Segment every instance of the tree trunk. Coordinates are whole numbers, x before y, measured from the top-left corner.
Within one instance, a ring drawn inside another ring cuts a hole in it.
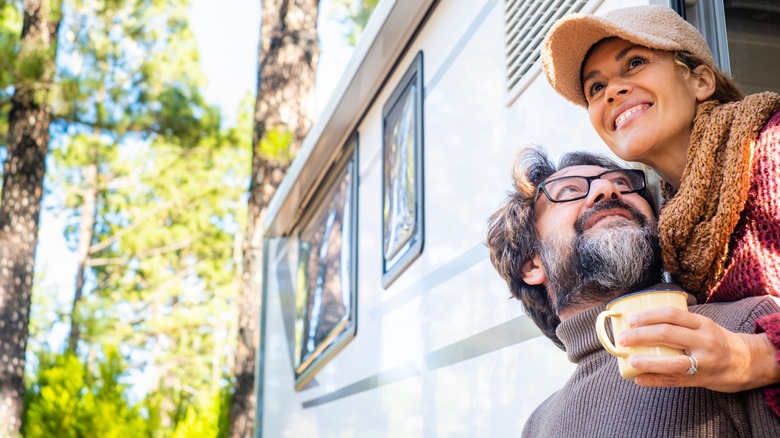
[[[79,229],[77,255],[77,272],[75,280],[75,288],[73,304],[71,314],[71,324],[68,347],[72,351],[76,353],[80,336],[78,309],[82,297],[85,281],[85,276],[94,232],[97,198],[98,165],[94,162],[85,166],[83,171],[84,183],[82,194],[81,217]]]
[[[252,173],[248,206],[248,222],[243,251],[243,271],[242,286],[237,304],[239,310],[238,341],[235,363],[235,388],[230,411],[230,438],[251,437],[255,421],[256,401],[254,373],[256,348],[259,342],[258,319],[262,269],[262,224],[269,203],[285,174],[291,159],[298,150],[312,122],[316,65],[319,52],[317,34],[318,0],[265,0],[262,5],[262,17],[258,72],[258,88],[253,139]],[[282,154],[273,157],[263,145],[270,141],[269,133],[284,134],[275,138],[290,136],[290,141]]]
[[[52,81],[60,11],[51,11],[49,0],[25,0],[20,58],[40,58],[43,73],[37,78],[23,78],[17,82],[11,105],[7,146],[8,155],[4,165],[2,196],[0,207],[0,420],[0,436],[16,436],[20,430],[23,407],[25,352],[27,338],[35,253],[37,242],[45,163],[49,141],[50,109],[48,103],[48,93]]]

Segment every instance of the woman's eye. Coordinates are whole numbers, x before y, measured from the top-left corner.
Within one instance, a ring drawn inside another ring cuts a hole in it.
[[[589,86],[588,91],[589,89],[589,96],[593,96],[599,92],[604,88],[603,84],[599,83],[594,83]]]
[[[638,67],[646,63],[646,61],[643,57],[635,56],[628,61],[628,68],[631,69]]]

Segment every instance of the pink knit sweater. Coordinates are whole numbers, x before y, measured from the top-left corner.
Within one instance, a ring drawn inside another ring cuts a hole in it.
[[[749,296],[755,296],[768,294],[780,296],[780,111],[772,116],[760,133],[754,149],[753,172],[748,197],[740,221],[732,234],[730,245],[729,260],[720,283],[713,290],[708,301],[733,301]]]
[[[740,220],[730,242],[729,260],[721,280],[711,292],[708,302],[735,301],[749,296],[768,295],[780,296],[780,112],[773,115],[759,134],[754,150],[753,173],[747,201]],[[780,314],[764,317],[756,322],[756,332],[767,332],[772,343],[780,352]],[[780,416],[780,384],[764,389],[767,401],[776,414]],[[780,353],[778,353],[778,363],[780,363]]]

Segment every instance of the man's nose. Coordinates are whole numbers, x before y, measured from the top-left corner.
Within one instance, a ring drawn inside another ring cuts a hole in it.
[[[592,181],[591,182],[590,189],[586,201],[587,207],[591,207],[599,202],[617,199],[621,199],[622,195],[618,189],[609,181],[604,179],[597,179]]]

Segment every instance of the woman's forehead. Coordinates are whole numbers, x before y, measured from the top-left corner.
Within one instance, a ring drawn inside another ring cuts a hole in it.
[[[623,39],[619,37],[609,37],[601,40],[595,43],[589,50],[586,54],[584,60],[587,61],[590,56],[595,52],[599,52],[604,50],[615,49],[621,49],[625,47],[635,47],[647,49],[652,50],[642,45],[634,43],[630,41]]]

